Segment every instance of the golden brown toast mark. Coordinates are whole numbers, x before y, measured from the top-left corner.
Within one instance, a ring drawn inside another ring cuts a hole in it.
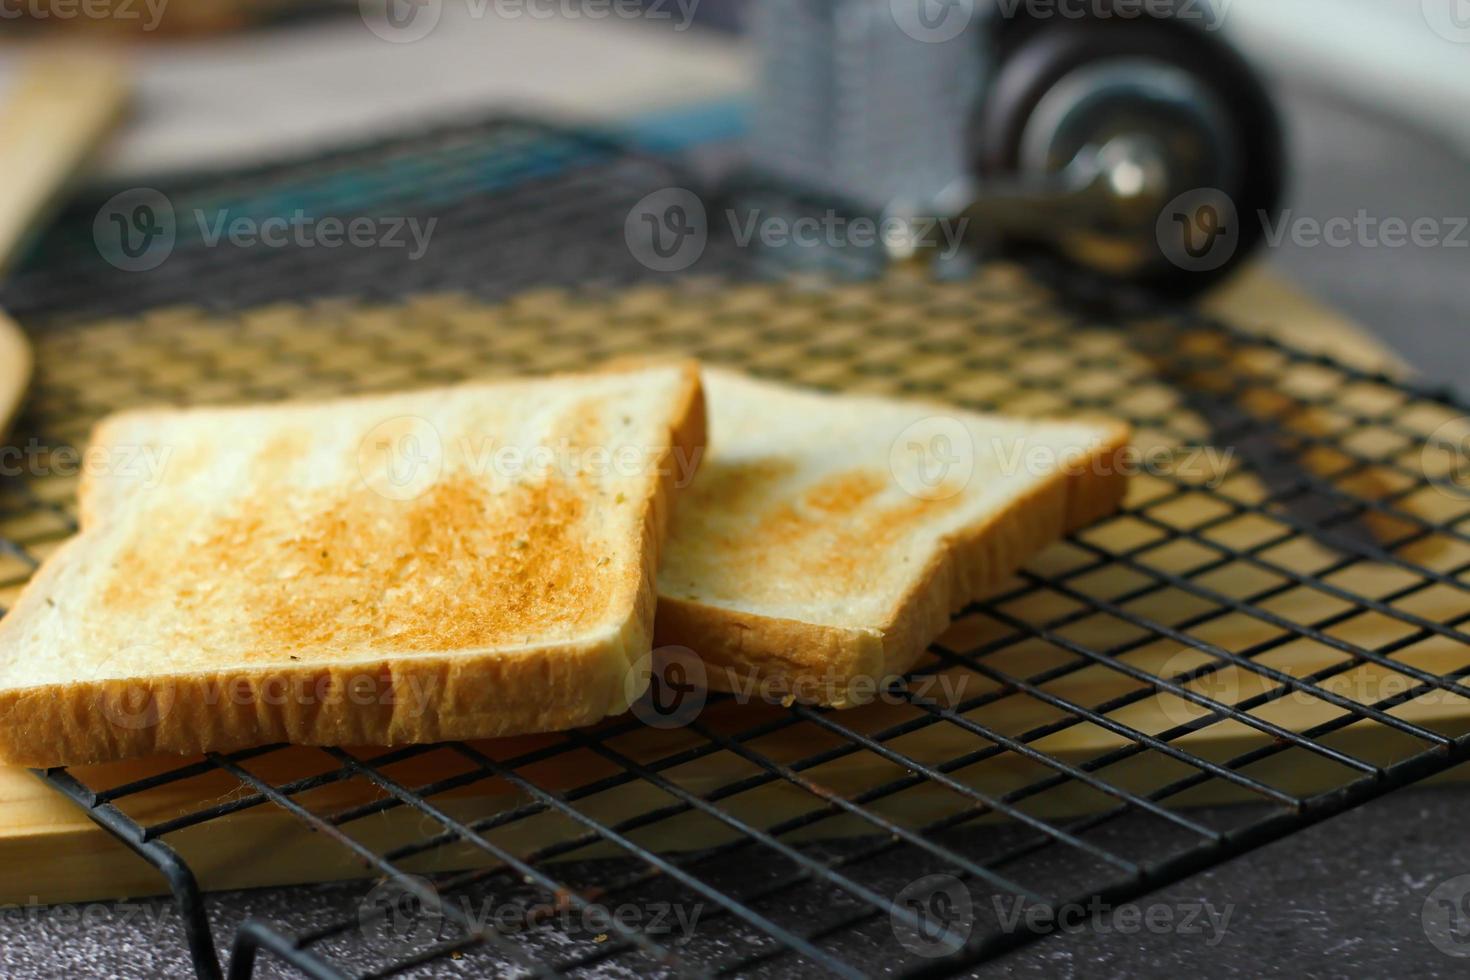
[[[823,481],[804,494],[804,502],[810,507],[834,517],[853,513],[874,497],[881,493],[887,484],[887,480],[879,473],[858,470],[836,475]]]
[[[585,399],[558,418],[547,441],[550,446],[567,445],[570,449],[581,450],[607,446],[609,442],[602,416],[604,405],[596,399]]]
[[[857,469],[830,475],[804,491],[795,503],[782,503],[759,514],[753,504],[779,496],[769,488],[795,470],[795,464],[776,461],[725,466],[716,459],[707,464],[711,471],[691,488],[691,499],[681,503],[680,513],[751,515],[749,520],[736,516],[733,526],[710,526],[697,532],[717,543],[706,553],[684,555],[696,580],[721,581],[729,577],[714,574],[715,569],[697,570],[703,561],[717,561],[723,566],[749,570],[739,589],[741,601],[757,602],[766,596],[779,597],[783,591],[780,583],[793,577],[835,579],[857,584],[886,568],[892,559],[885,553],[911,531],[962,502],[959,494],[936,500],[912,498],[884,507],[875,502],[892,480],[875,470]],[[820,539],[820,547],[806,545],[813,539]],[[676,533],[685,533],[676,516]]]
[[[214,519],[204,539],[191,541],[187,527],[168,527],[166,514],[157,514],[124,550],[102,599],[106,610],[137,612],[173,606],[187,616],[226,598],[250,614],[250,642],[240,644],[248,660],[269,661],[288,651],[325,645],[421,652],[471,649],[524,642],[528,637],[588,628],[604,619],[615,588],[592,549],[585,521],[585,492],[555,475],[540,484],[517,484],[498,494],[467,474],[441,479],[416,500],[395,502],[363,489],[322,493],[298,511],[267,497],[247,498],[238,513]],[[197,587],[202,582],[216,587],[205,594]]]

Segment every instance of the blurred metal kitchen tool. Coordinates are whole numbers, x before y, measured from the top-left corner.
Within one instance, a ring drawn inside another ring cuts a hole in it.
[[[916,238],[938,218],[959,223],[973,240],[1041,244],[1089,271],[1178,292],[1202,288],[1236,265],[1260,241],[1262,216],[1277,210],[1283,170],[1280,126],[1270,98],[1248,64],[1215,33],[1220,17],[1207,2],[1150,4],[1148,15],[1130,3],[1000,0],[757,0],[750,25],[761,63],[751,146],[754,166],[808,186],[830,188],[864,207],[912,220]],[[899,241],[896,255],[906,256],[925,242]]]
[[[6,271],[47,216],[71,177],[121,116],[128,90],[124,68],[116,59],[94,49],[49,47],[41,49],[20,72],[0,105],[0,216],[0,275]],[[0,437],[4,436],[27,388],[32,368],[30,348],[18,326],[0,310]]]

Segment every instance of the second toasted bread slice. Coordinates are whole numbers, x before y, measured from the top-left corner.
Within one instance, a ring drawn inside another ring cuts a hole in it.
[[[765,690],[840,707],[870,699],[880,681],[908,669],[948,625],[952,613],[985,594],[1043,546],[1117,508],[1127,482],[1119,454],[1130,434],[1121,423],[1028,421],[892,399],[832,395],[784,386],[718,370],[705,371],[712,449],[693,484],[680,500],[660,576],[657,642],[688,647],[704,659],[711,688],[740,690],[757,677]]]
[[[81,494],[82,531],[47,561],[0,624],[0,760],[34,766],[95,762],[154,752],[193,753],[277,742],[385,745],[560,730],[622,712],[638,693],[625,683],[631,666],[651,648],[656,567],[672,493],[699,460],[706,429],[697,366],[682,362],[310,404],[132,412],[104,421],[95,435]]]

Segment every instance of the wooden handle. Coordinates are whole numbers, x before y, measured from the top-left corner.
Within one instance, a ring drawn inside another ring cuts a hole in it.
[[[28,342],[19,328],[7,315],[0,311],[0,445],[4,445],[4,439],[28,385],[32,369],[33,357]]]
[[[73,175],[120,117],[129,91],[123,64],[99,51],[83,49],[52,49],[38,53],[24,69],[0,107],[0,274],[5,270],[44,219]]]
[[[23,71],[0,107],[0,275],[10,265],[49,213],[66,184],[122,114],[128,91],[123,65],[98,51],[49,48],[39,53]],[[24,335],[13,321],[0,312],[0,438],[4,437],[28,385],[32,367],[32,355]]]

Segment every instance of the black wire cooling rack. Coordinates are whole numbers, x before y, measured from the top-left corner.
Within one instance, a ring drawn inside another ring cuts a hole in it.
[[[273,747],[156,766],[124,785],[97,784],[94,771],[37,773],[163,874],[177,901],[198,975],[223,975],[197,876],[199,832],[243,833],[241,820],[274,814],[286,829],[252,855],[337,853],[370,878],[335,920],[304,930],[258,920],[240,928],[226,962],[234,979],[287,965],[311,977],[596,973],[786,975],[816,967],[838,974],[949,975],[1042,935],[1060,909],[1120,904],[1470,757],[1467,499],[1461,453],[1465,408],[1452,400],[1175,309],[1099,313],[1003,264],[944,281],[889,271],[868,251],[808,256],[793,279],[790,256],[739,248],[714,220],[702,259],[672,280],[638,265],[623,238],[627,215],[646,194],[688,182],[674,166],[594,135],[499,119],[239,173],[160,184],[178,222],[166,261],[143,273],[117,268],[91,236],[102,197],[74,207],[0,298],[37,337],[40,380],[18,432],[52,448],[79,444],[98,415],[139,402],[230,400],[373,390],[575,364],[632,351],[678,349],[800,383],[928,396],[973,408],[1042,413],[1100,412],[1132,420],[1145,453],[1124,510],[1049,550],[989,598],[963,611],[917,671],[870,710],[739,704],[717,695],[688,726],[664,732],[631,718],[535,741],[361,750]],[[437,215],[440,230],[422,261],[387,251],[210,247],[185,228],[195,209],[255,215]],[[0,485],[0,597],[13,595],[49,546],[76,527],[69,485],[13,478]],[[234,787],[160,817],[135,803],[208,780]],[[728,206],[791,209],[794,197],[769,191]],[[375,832],[389,818],[403,832],[387,841]],[[1207,444],[1237,450],[1201,464]]]

